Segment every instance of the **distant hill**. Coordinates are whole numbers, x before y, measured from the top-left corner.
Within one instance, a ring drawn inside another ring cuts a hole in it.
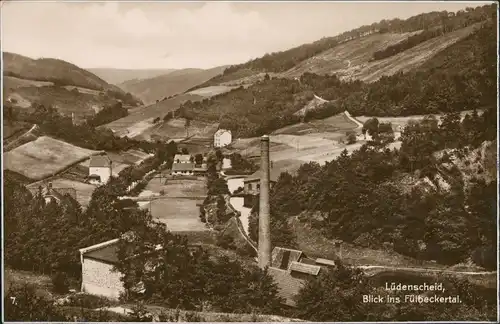
[[[432,12],[418,15],[405,20],[386,20],[361,27],[333,37],[329,37],[282,52],[267,54],[262,57],[243,64],[231,66],[209,80],[186,90],[183,94],[203,97],[186,100],[167,100],[148,107],[148,116],[134,115],[134,124],[148,119],[160,117],[168,111],[159,107],[168,104],[168,110],[175,110],[174,106],[179,105],[176,117],[190,119],[205,123],[218,123],[221,127],[231,129],[236,137],[249,137],[261,135],[310,118],[325,118],[347,110],[353,115],[390,116],[403,116],[473,109],[490,106],[496,78],[496,31],[493,26],[496,19],[496,8],[494,4],[455,12]],[[328,103],[316,104],[315,96],[325,99]],[[164,77],[168,79],[181,72],[177,71]],[[158,92],[166,96],[165,88],[161,86]],[[152,129],[150,133],[156,132],[160,127]]]
[[[66,61],[50,58],[32,59],[18,54],[7,52],[3,52],[3,61],[4,75],[28,80],[52,82],[56,84],[65,86],[70,85],[95,90],[100,90],[110,89],[115,88],[94,74]]]
[[[306,44],[284,51],[267,54],[261,57],[242,64],[233,65],[226,69],[223,74],[212,79],[192,89],[218,85],[232,85],[236,83],[248,83],[249,77],[254,84],[256,76],[260,75],[260,80],[265,73],[274,74],[278,76],[295,77],[307,72],[321,74],[343,73],[346,69],[357,74],[357,69],[366,70],[366,66],[378,53],[392,46],[389,57],[386,52],[384,56],[393,60],[398,58],[398,53],[404,53],[407,49],[425,42],[433,45],[423,51],[437,51],[451,44],[461,37],[452,37],[451,33],[491,18],[496,20],[496,6],[492,4],[455,12],[446,11],[423,13],[404,20],[399,19],[385,20],[357,28],[332,37],[325,37],[312,43]],[[356,77],[365,80],[374,81],[382,75],[390,75],[400,70],[404,63],[371,77],[368,71]],[[403,44],[406,39],[416,34],[431,31],[437,31],[432,37],[422,37]],[[381,67],[386,60],[381,60],[373,64],[369,64],[373,71]],[[428,58],[428,55],[421,58],[417,55],[410,60],[420,62]],[[441,38],[448,35],[444,40],[440,42]]]
[[[152,78],[129,80],[117,85],[124,90],[133,94],[142,100],[146,104],[155,102],[164,98],[184,92],[190,88],[206,81],[217,75],[221,74],[227,66],[222,66],[209,69],[184,69],[178,70]]]
[[[186,102],[181,105],[178,116],[206,122],[219,122],[222,128],[230,128],[237,137],[252,137],[268,133],[282,127],[300,122],[304,118],[299,111],[307,110],[307,119],[328,117],[347,110],[353,115],[390,116],[403,116],[476,109],[496,104],[496,32],[493,19],[483,24],[476,24],[446,34],[438,40],[432,39],[395,56],[378,61],[373,61],[378,67],[360,69],[363,82],[359,80],[347,82],[344,78],[346,74],[323,75],[313,74],[301,68],[308,65],[299,64],[302,74],[295,77],[268,76],[246,88],[240,87],[202,101],[194,102]],[[315,95],[328,101],[313,109],[305,109],[306,105],[313,99]],[[358,52],[358,58],[364,51],[361,40],[351,41],[350,51],[358,44],[361,48],[351,53]],[[365,62],[364,67],[372,63]]]
[[[92,73],[66,61],[50,58],[34,59],[13,53],[3,52],[3,64],[4,70],[3,89],[4,93],[3,100],[4,106],[23,111],[29,110],[34,103],[48,106],[52,106],[64,115],[74,114],[77,119],[82,119],[92,115],[106,107],[121,101],[124,106],[131,107],[141,105],[141,101],[114,85],[108,83]]]
[[[165,75],[172,72],[177,69],[125,69],[103,68],[88,68],[87,70],[93,73],[102,79],[111,84],[117,85],[124,82],[129,80],[140,79],[147,79],[156,77],[161,75]]]

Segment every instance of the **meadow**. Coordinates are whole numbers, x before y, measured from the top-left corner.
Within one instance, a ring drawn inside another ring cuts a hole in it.
[[[206,184],[204,180],[178,179],[173,178],[169,177],[170,178],[155,178],[151,179],[145,188],[145,191],[150,191],[154,193],[159,193],[162,191],[165,193],[161,196],[168,197],[198,197],[205,196],[207,192],[206,188]]]
[[[142,208],[150,208],[154,219],[155,219],[166,224],[168,229],[175,232],[182,231],[209,231],[199,219],[199,208],[198,204],[202,204],[202,200],[198,200],[186,198],[159,198],[151,201],[151,205],[147,204]]]
[[[188,100],[194,101],[202,99],[203,97],[195,95],[185,94],[181,94],[168,99],[162,100],[156,103],[150,105],[135,109],[127,116],[114,121],[104,126],[123,136],[131,137],[140,135],[143,132],[150,127],[155,125],[151,122],[158,117],[161,119],[169,112],[177,110],[182,103]]]

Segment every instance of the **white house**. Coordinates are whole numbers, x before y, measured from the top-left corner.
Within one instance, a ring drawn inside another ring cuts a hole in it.
[[[232,134],[230,130],[222,129],[218,129],[214,135],[214,147],[224,147],[232,143]]]
[[[81,291],[94,295],[103,296],[112,299],[118,299],[125,290],[123,284],[120,279],[122,274],[112,269],[118,261],[117,255],[119,239],[115,239],[84,248],[79,250],[82,269],[82,276]]]
[[[112,162],[107,155],[95,155],[90,158],[89,169],[89,180],[93,183],[106,183],[110,178],[112,174]]]

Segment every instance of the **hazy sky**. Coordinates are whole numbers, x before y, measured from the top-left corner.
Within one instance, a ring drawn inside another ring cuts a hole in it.
[[[449,2],[418,3],[290,2],[256,2],[252,3],[236,2],[120,2],[23,2],[13,1],[8,3],[2,2],[2,46],[4,50],[35,58],[48,57],[63,59],[84,68],[97,67],[132,68],[176,68],[197,67],[204,68],[244,62],[270,52],[283,50],[385,19],[406,18],[423,12],[447,10],[452,11],[482,5],[481,3]]]

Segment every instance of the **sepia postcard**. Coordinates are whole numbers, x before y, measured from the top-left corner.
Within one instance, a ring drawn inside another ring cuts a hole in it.
[[[497,2],[254,1],[67,1],[1,1],[2,167],[2,321],[7,322],[499,322],[498,277],[498,10]]]

